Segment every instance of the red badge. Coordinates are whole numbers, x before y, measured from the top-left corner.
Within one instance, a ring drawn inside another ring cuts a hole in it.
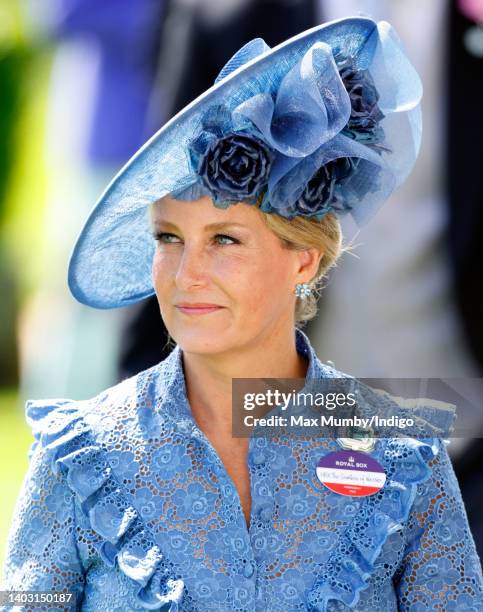
[[[316,468],[316,473],[319,480],[330,490],[341,495],[359,497],[367,496],[376,493],[385,485],[386,475],[382,466],[373,458],[362,452],[344,450],[331,453],[320,459]]]

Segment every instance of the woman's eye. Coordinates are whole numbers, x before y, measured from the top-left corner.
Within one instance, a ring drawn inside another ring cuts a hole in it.
[[[237,244],[241,243],[237,239],[227,235],[221,234],[216,234],[215,238],[219,243],[224,244]]]
[[[161,243],[167,243],[167,244],[180,242],[179,241],[181,240],[175,235],[170,233],[160,232],[161,233],[156,233],[154,236],[155,240]]]
[[[165,232],[159,232],[153,235],[156,241],[162,244],[177,244],[182,242],[180,238],[174,234]],[[215,242],[222,245],[237,244],[241,243],[237,239],[227,235],[222,234],[218,234],[214,236]]]

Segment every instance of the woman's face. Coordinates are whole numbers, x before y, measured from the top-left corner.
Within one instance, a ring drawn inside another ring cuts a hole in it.
[[[172,199],[169,195],[154,205],[152,211],[153,233],[158,241],[153,262],[153,281],[163,320],[170,335],[184,351],[198,353],[214,353],[228,351],[259,342],[268,335],[294,328],[295,286],[297,282],[306,282],[315,276],[320,256],[316,250],[298,251],[287,249],[265,224],[259,211],[253,206],[241,203],[222,209],[216,208],[209,197],[187,202]]]

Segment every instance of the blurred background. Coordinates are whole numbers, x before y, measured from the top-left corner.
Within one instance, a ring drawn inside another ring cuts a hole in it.
[[[423,141],[420,157],[407,183],[388,201],[369,226],[355,236],[349,221],[343,223],[344,235],[355,238],[355,256],[347,254],[327,280],[318,317],[305,328],[323,362],[331,360],[337,369],[362,377],[483,377],[483,289],[480,282],[483,259],[483,177],[479,147],[483,139],[483,125],[477,113],[483,106],[483,4],[482,0],[189,0],[0,0],[0,480],[3,498],[0,508],[0,564],[17,493],[27,467],[27,451],[33,439],[22,415],[26,398],[88,398],[122,379],[156,363],[167,355],[166,334],[154,299],[116,311],[97,311],[76,303],[67,290],[66,275],[70,251],[88,213],[111,178],[146,139],[183,106],[211,86],[225,62],[247,41],[260,35],[270,46],[319,23],[350,15],[363,15],[391,22],[423,81]],[[451,452],[479,553],[483,556],[482,446],[479,439],[452,440]]]

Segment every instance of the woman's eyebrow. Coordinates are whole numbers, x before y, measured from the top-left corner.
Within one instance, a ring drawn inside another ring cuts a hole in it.
[[[217,223],[210,224],[206,226],[205,227],[206,230],[212,230],[221,229],[229,227],[235,227],[246,228],[247,226],[243,224],[235,222],[219,222]]]
[[[153,219],[153,226],[156,228],[163,226],[164,227],[173,229],[179,231],[179,228],[174,224],[164,220],[162,219],[157,218]]]

